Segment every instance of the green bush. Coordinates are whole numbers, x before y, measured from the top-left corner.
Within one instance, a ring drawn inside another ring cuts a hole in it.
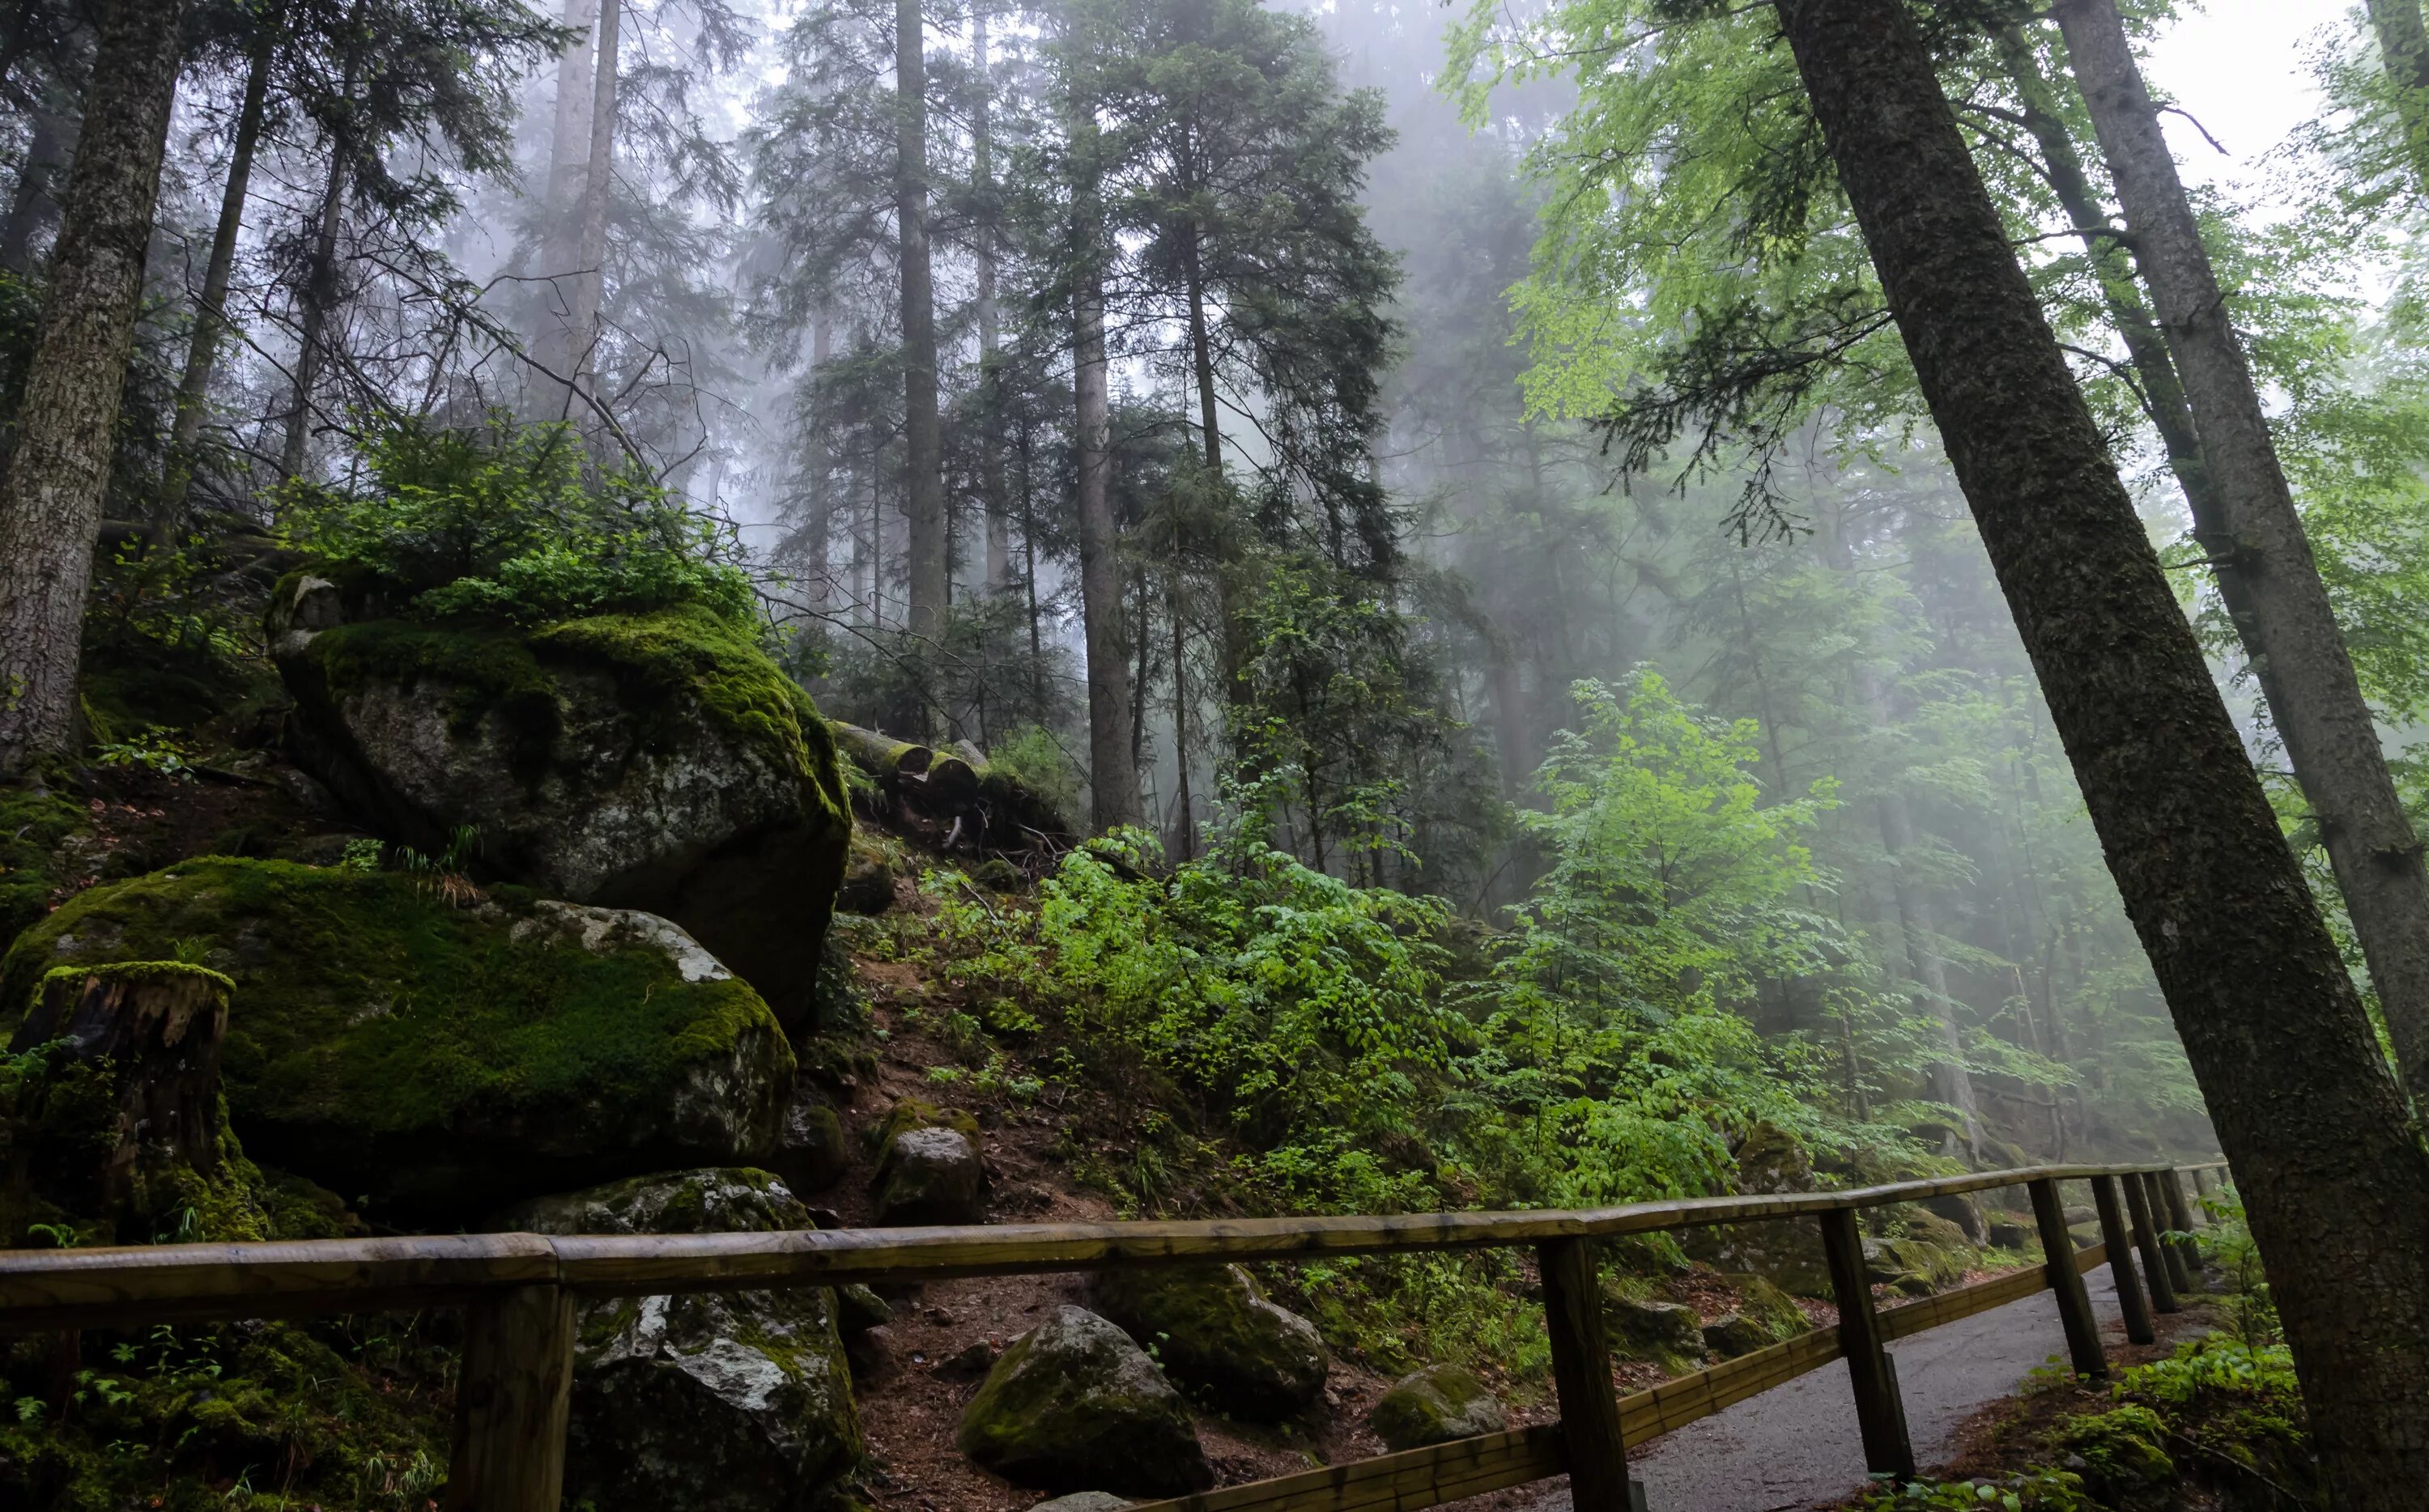
[[[735,622],[755,617],[755,600],[749,577],[725,559],[719,530],[647,481],[620,470],[587,476],[583,447],[571,429],[561,425],[521,426],[498,414],[482,429],[441,429],[407,421],[378,432],[366,442],[367,484],[347,489],[295,484],[287,498],[296,542],[328,569],[391,596],[410,616],[534,626],[603,614],[635,614],[697,604]]]

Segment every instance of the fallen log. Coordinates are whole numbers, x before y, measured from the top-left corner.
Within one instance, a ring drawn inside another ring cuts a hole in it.
[[[944,832],[940,835],[919,834],[941,848],[964,848],[1001,853],[1059,852],[1074,842],[1077,832],[1049,800],[994,765],[975,744],[962,739],[947,751],[838,720],[829,720],[839,748],[874,778],[887,808],[876,816],[890,820],[924,820]]]

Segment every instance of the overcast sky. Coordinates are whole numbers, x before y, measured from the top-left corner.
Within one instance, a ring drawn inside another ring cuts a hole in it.
[[[2166,125],[2189,179],[2250,184],[2253,163],[2317,110],[2318,98],[2307,62],[2312,38],[2324,26],[2343,25],[2347,0],[2210,0],[2200,13],[2191,15],[2160,39],[2148,59],[2153,81],[2199,120],[2232,156],[2223,159],[2186,123],[2170,117]]]

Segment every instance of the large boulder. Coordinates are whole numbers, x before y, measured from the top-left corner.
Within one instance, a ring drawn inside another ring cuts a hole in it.
[[[676,920],[760,991],[791,1030],[815,1017],[816,968],[850,842],[849,800],[830,731],[803,693],[761,651],[749,630],[699,607],[573,619],[532,630],[372,617],[385,608],[372,590],[305,570],[279,583],[267,627],[279,670],[297,702],[289,742],[296,760],[387,836],[437,856],[460,825],[477,828],[476,871],[573,901],[646,910]]]
[[[1470,1371],[1453,1364],[1439,1364],[1404,1376],[1383,1394],[1370,1413],[1370,1424],[1388,1448],[1396,1452],[1506,1431],[1510,1423],[1506,1408]]]
[[[1322,1396],[1330,1361],[1319,1332],[1311,1322],[1269,1301],[1248,1272],[1235,1264],[1172,1271],[1125,1269],[1100,1273],[1093,1290],[1098,1308],[1154,1353],[1170,1377],[1212,1408],[1248,1421],[1279,1421],[1305,1411]]]
[[[1756,1274],[1794,1296],[1828,1297],[1833,1294],[1818,1225],[1810,1217],[1754,1223],[1709,1225],[1684,1230],[1678,1238],[1682,1248],[1692,1257],[1726,1272]],[[1765,1122],[1749,1128],[1734,1151],[1737,1193],[1748,1195],[1802,1192],[1817,1190],[1811,1156],[1792,1133]]]
[[[1670,1369],[1682,1369],[1705,1353],[1700,1316],[1693,1307],[1676,1303],[1635,1299],[1606,1288],[1602,1301],[1606,1324],[1614,1342],[1633,1356],[1653,1360]]]
[[[679,929],[654,915],[536,900],[506,889],[479,899],[453,898],[413,876],[207,857],[78,896],[24,934],[0,962],[0,1030],[12,1029],[34,1005],[44,974],[59,966],[196,958],[234,983],[221,1071],[233,1126],[256,1159],[371,1201],[374,1220],[425,1226],[457,1224],[532,1193],[675,1166],[754,1163],[777,1138],[794,1059],[768,1006]]]
[[[810,1507],[853,1471],[865,1452],[833,1291],[797,1289],[600,1300],[581,1306],[567,1438],[566,1499],[603,1512],[758,1512],[766,1507]],[[798,1200],[768,1173],[747,1169],[691,1171],[634,1179],[575,1193],[538,1199],[499,1215],[497,1227],[561,1235],[797,1231],[815,1226]]]
[[[875,1223],[880,1226],[975,1224],[986,1222],[984,1166],[975,1119],[965,1110],[934,1108],[913,1098],[898,1102],[877,1130],[878,1162],[875,1176]]]
[[[962,1452],[980,1466],[1024,1486],[1058,1492],[1099,1490],[1146,1496],[1175,1496],[1208,1487],[1214,1480],[1186,1404],[1151,1359],[1115,1324],[1082,1307],[1063,1306],[1038,1326],[1016,1339],[996,1362],[963,1416],[956,1440]]]

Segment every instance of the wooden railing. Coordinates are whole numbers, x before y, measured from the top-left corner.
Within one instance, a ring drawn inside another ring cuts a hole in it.
[[[2131,1339],[2152,1339],[2151,1309],[2172,1312],[2190,1277],[2183,1252],[2164,1240],[2193,1225],[2176,1167],[2050,1166],[1822,1193],[1700,1199],[1580,1210],[753,1233],[560,1237],[517,1234],[0,1252],[0,1334],[174,1322],[463,1307],[468,1312],[450,1483],[450,1512],[558,1512],[577,1300],[665,1293],[833,1286],[1213,1262],[1292,1262],[1334,1256],[1528,1245],[1537,1254],[1561,1422],[1479,1438],[1153,1504],[1154,1512],[1299,1512],[1422,1508],[1566,1472],[1578,1512],[1622,1512],[1643,1502],[1627,1476],[1626,1449],[1843,1357],[1848,1363],[1868,1465],[1904,1477],[1915,1469],[1887,1342],[2050,1289],[2056,1291],[2070,1363],[2082,1375],[2106,1374],[2106,1356],[2081,1274],[2111,1262]],[[1626,1234],[1792,1218],[1818,1220],[1841,1322],[1626,1398],[1616,1394],[1596,1283],[1594,1242]],[[1859,1208],[2026,1185],[2047,1264],[1877,1312],[1860,1252]],[[2059,1182],[2090,1181],[2104,1242],[2077,1252],[2066,1228]],[[2205,1192],[2213,1165],[2186,1168]],[[2147,1307],[2128,1245],[2141,1254]]]

